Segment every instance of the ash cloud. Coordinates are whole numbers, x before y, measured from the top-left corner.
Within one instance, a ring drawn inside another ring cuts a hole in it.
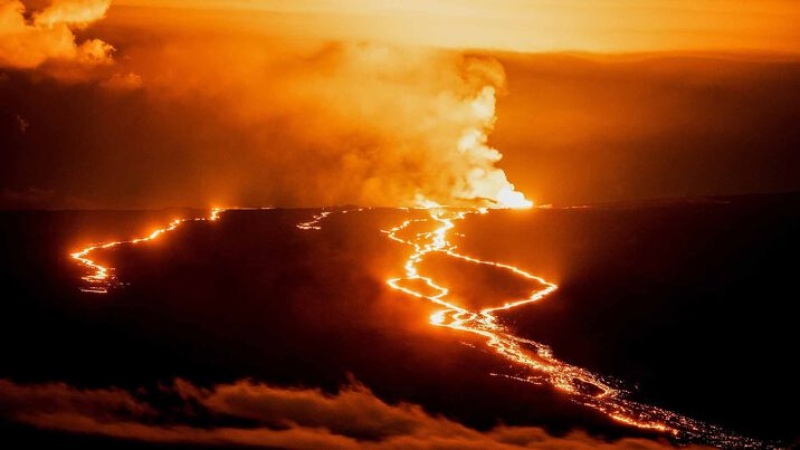
[[[403,403],[392,405],[381,400],[365,387],[355,382],[332,395],[315,389],[278,387],[247,381],[218,385],[205,389],[179,379],[160,392],[181,400],[179,406],[168,411],[160,411],[145,400],[146,393],[140,389],[136,394],[120,389],[80,389],[61,383],[26,385],[0,379],[0,416],[38,428],[65,432],[101,435],[120,439],[150,442],[213,445],[239,445],[301,449],[500,449],[533,448],[561,449],[616,448],[658,449],[673,448],[666,444],[638,438],[608,442],[577,432],[561,437],[552,436],[537,427],[516,427],[500,425],[486,431],[475,430],[443,417],[430,415],[417,405]],[[191,424],[201,412],[211,418],[212,423],[201,426]],[[247,419],[251,426],[218,425],[231,419]],[[176,416],[175,411],[183,411],[182,415]]]

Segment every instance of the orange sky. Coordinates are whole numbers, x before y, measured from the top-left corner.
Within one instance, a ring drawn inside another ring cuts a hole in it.
[[[213,11],[218,18],[222,10],[237,13],[245,12],[237,26],[315,37],[368,39],[456,48],[472,48],[523,51],[562,51],[631,52],[669,50],[737,50],[796,53],[800,48],[800,2],[789,0],[599,0],[592,1],[568,0],[446,0],[435,2],[420,0],[394,1],[382,0],[302,0],[289,2],[278,0],[116,0],[113,6],[164,7]]]
[[[80,207],[158,207],[167,205],[314,206],[337,204],[406,205],[428,200],[450,204],[464,200],[506,197],[511,186],[536,203],[579,204],[632,199],[798,189],[798,101],[790,94],[800,90],[800,7],[793,1],[667,1],[597,0],[592,2],[499,0],[424,1],[310,0],[0,0],[0,148],[11,149],[0,167],[0,205],[45,205]],[[36,82],[42,76],[62,83],[56,88]],[[588,53],[563,55],[563,49]]]

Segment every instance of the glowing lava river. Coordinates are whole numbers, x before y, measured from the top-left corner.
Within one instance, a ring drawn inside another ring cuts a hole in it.
[[[109,249],[129,244],[137,244],[154,240],[165,233],[172,231],[176,229],[185,222],[196,221],[217,221],[223,210],[215,208],[211,210],[210,215],[206,217],[183,219],[175,219],[166,226],[155,230],[146,236],[129,240],[116,241],[88,246],[69,255],[74,260],[93,272],[89,275],[82,277],[82,280],[87,284],[79,288],[83,292],[97,294],[107,294],[109,290],[118,286],[118,282],[113,268],[107,267],[89,258],[90,254],[98,250]]]
[[[656,407],[625,399],[626,391],[605,381],[598,375],[556,359],[549,347],[534,341],[516,336],[505,326],[496,314],[538,301],[558,289],[556,285],[517,267],[493,261],[484,260],[458,253],[448,238],[456,223],[471,214],[486,214],[488,209],[475,210],[431,209],[428,218],[408,220],[384,233],[393,240],[414,248],[406,262],[404,276],[387,280],[389,286],[410,296],[428,301],[442,307],[430,317],[431,324],[485,337],[487,346],[522,370],[523,374],[494,374],[515,380],[536,384],[547,384],[571,397],[573,401],[599,411],[615,421],[638,428],[671,435],[681,441],[702,442],[726,448],[756,448],[764,445],[758,441],[727,432],[717,427]],[[426,257],[436,253],[467,262],[505,270],[538,285],[528,297],[473,311],[457,303],[444,283],[422,274],[419,267]],[[412,224],[428,229],[420,232],[408,232]]]
[[[390,288],[415,298],[430,302],[440,307],[430,318],[430,324],[476,335],[484,339],[489,349],[515,367],[515,373],[497,373],[493,375],[521,382],[550,386],[568,396],[572,401],[598,411],[614,421],[640,429],[670,436],[678,442],[692,442],[708,444],[724,448],[763,448],[765,443],[729,432],[718,427],[657,407],[629,400],[625,389],[587,370],[558,360],[548,346],[513,334],[513,330],[503,325],[500,313],[541,300],[558,289],[556,285],[517,267],[462,254],[449,239],[457,223],[474,214],[488,214],[488,209],[425,209],[426,217],[410,219],[382,233],[392,240],[410,247],[411,252],[405,263],[402,275],[385,281]],[[420,266],[426,258],[435,254],[466,263],[508,272],[535,287],[526,297],[475,310],[459,303],[458,299],[446,286],[446,280],[438,280],[424,274]],[[220,219],[221,209],[213,209],[207,217],[175,220],[145,237],[90,246],[69,255],[92,273],[82,278],[87,285],[80,290],[89,293],[107,293],[118,284],[112,268],[106,267],[90,258],[92,251],[151,241],[189,221],[214,221]],[[321,222],[335,213],[359,212],[364,209],[322,211],[309,221],[296,225],[299,230],[322,230]]]

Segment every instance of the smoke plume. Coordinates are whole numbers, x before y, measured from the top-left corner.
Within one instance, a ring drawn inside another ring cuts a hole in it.
[[[258,183],[277,193],[277,204],[312,205],[346,203],[387,206],[467,205],[525,207],[530,205],[497,165],[503,156],[488,143],[494,125],[496,94],[506,88],[503,67],[493,59],[461,53],[369,43],[328,44],[317,47],[275,51],[275,43],[266,50],[263,43],[237,39],[230,42],[204,43],[177,41],[161,52],[143,52],[131,70],[142,75],[143,87],[161,103],[194,105],[193,110],[213,105],[223,127],[233,129],[228,136],[247,136],[247,146],[217,150],[235,153],[256,151],[260,160],[260,177],[239,176],[239,183],[251,183],[228,190],[246,190]],[[206,59],[194,57],[200,53],[213,54],[213,66]]]

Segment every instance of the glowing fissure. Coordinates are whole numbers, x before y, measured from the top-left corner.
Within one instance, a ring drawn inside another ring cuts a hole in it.
[[[765,445],[759,441],[727,432],[718,427],[677,414],[658,407],[641,404],[625,398],[625,391],[606,382],[591,372],[556,359],[549,347],[540,343],[513,335],[500,321],[496,313],[513,309],[540,300],[558,289],[556,285],[515,266],[461,254],[448,239],[448,235],[455,227],[455,223],[471,214],[487,214],[488,209],[462,210],[440,208],[428,210],[428,218],[410,219],[393,228],[382,231],[392,240],[414,248],[404,266],[405,276],[387,279],[389,287],[416,298],[426,300],[442,307],[430,316],[430,324],[481,336],[496,354],[514,363],[521,371],[514,374],[492,374],[509,379],[534,384],[547,384],[568,395],[576,402],[599,411],[617,422],[645,430],[667,433],[683,440],[699,441],[726,448],[761,448]],[[433,252],[470,263],[502,269],[541,285],[527,297],[474,312],[449,299],[450,290],[431,278],[421,274],[418,266]],[[80,291],[104,295],[117,285],[114,269],[103,265],[90,258],[94,251],[151,241],[189,221],[217,221],[224,209],[213,209],[208,217],[177,219],[143,237],[88,246],[69,255],[93,273],[81,278],[88,284]],[[296,225],[300,230],[320,230],[322,221],[331,215],[334,211],[322,211],[310,220]],[[436,226],[433,230],[420,232],[407,239],[399,236],[413,224],[430,224]],[[433,294],[426,294],[414,288],[414,282],[422,282]],[[337,211],[343,214],[365,210],[359,209]]]
[[[333,213],[329,211],[323,211],[319,214],[315,215],[310,221],[301,223],[295,226],[299,229],[304,230],[321,230],[320,222]]]
[[[104,266],[89,257],[94,251],[108,249],[130,244],[137,244],[154,240],[166,233],[174,230],[184,223],[194,221],[215,221],[219,219],[220,215],[224,210],[216,208],[212,209],[209,217],[203,217],[173,220],[167,226],[155,230],[146,236],[129,240],[114,241],[106,243],[91,245],[71,254],[69,256],[91,271],[92,273],[81,278],[87,285],[79,287],[82,292],[98,294],[107,294],[109,290],[119,285],[114,274],[114,268]]]
[[[500,356],[513,362],[522,372],[517,374],[492,374],[519,381],[536,384],[547,384],[567,394],[576,402],[599,411],[615,421],[638,428],[670,434],[682,440],[700,441],[724,447],[758,448],[764,445],[756,440],[729,433],[717,427],[656,407],[625,399],[626,391],[610,384],[591,372],[556,359],[548,346],[513,335],[500,321],[496,313],[513,309],[540,300],[558,289],[556,285],[515,266],[484,260],[458,253],[446,236],[455,228],[455,222],[463,219],[469,214],[487,214],[488,210],[441,210],[430,210],[428,218],[407,220],[401,224],[384,232],[391,240],[413,247],[413,252],[406,261],[403,276],[386,280],[389,287],[413,297],[429,301],[443,308],[430,316],[430,324],[486,337],[486,344]],[[541,287],[531,292],[528,297],[475,311],[470,310],[449,299],[450,290],[435,280],[421,274],[418,267],[431,253],[439,253],[466,262],[508,270],[515,275],[538,283]],[[407,238],[399,237],[411,224],[429,223],[437,227],[431,231],[422,231]],[[413,287],[421,282],[435,294],[426,294]]]
[[[356,208],[354,209],[350,209],[335,211],[322,211],[318,214],[314,215],[310,221],[300,223],[295,226],[299,229],[307,231],[312,230],[317,231],[322,229],[321,222],[335,212],[342,214],[347,214],[353,212],[360,212],[368,208]]]

